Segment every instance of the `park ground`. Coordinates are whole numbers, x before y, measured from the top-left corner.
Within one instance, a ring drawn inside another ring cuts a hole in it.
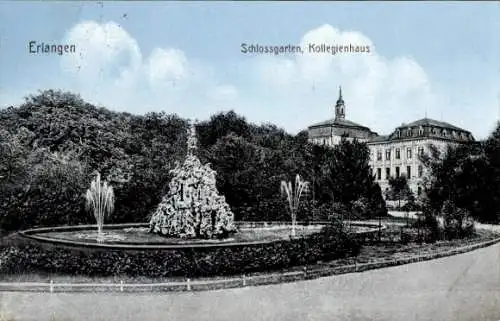
[[[55,320],[70,321],[89,320],[211,320],[360,320],[407,320],[500,321],[500,243],[492,246],[463,254],[430,261],[359,273],[332,276],[314,280],[275,285],[190,293],[50,293],[4,292],[0,294],[0,321]]]

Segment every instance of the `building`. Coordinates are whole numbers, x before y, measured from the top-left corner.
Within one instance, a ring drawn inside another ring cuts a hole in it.
[[[366,142],[370,150],[370,157],[369,164],[376,181],[384,192],[389,190],[389,178],[404,175],[408,178],[409,187],[415,195],[419,195],[422,190],[423,177],[425,176],[425,169],[419,160],[418,155],[429,152],[429,146],[433,145],[444,150],[448,144],[456,145],[475,141],[473,135],[468,131],[445,122],[424,118],[398,127],[389,135],[378,135],[367,127],[345,120],[345,104],[340,90],[339,98],[335,107],[335,119],[313,125],[308,128],[309,140],[314,143],[332,146],[337,145],[343,135],[351,139],[356,138],[360,141]]]
[[[366,142],[377,136],[377,133],[372,132],[369,128],[356,123],[349,120],[345,119],[345,114],[346,110],[344,101],[342,97],[342,92],[340,87],[339,90],[339,96],[334,109],[334,118],[318,123],[312,125],[308,127],[309,140],[314,143],[330,146],[336,145],[340,142],[342,137],[346,137],[349,140],[357,139],[359,141]]]
[[[415,195],[420,195],[422,188],[422,181],[425,174],[425,169],[419,160],[418,155],[429,152],[429,146],[433,145],[442,150],[449,144],[455,145],[474,141],[474,138],[470,132],[445,122],[438,121],[428,118],[424,118],[407,124],[403,124],[395,129],[390,135],[376,137],[367,143],[370,150],[370,159],[369,163],[376,180],[379,184],[383,192],[389,190],[389,177],[397,177],[404,174],[408,179],[408,183],[410,188]]]

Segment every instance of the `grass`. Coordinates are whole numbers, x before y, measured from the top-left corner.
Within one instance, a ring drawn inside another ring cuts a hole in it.
[[[491,231],[482,230],[478,230],[474,236],[469,238],[444,241],[440,241],[433,243],[424,243],[420,244],[416,243],[400,244],[402,243],[386,243],[382,245],[366,245],[361,249],[361,253],[351,262],[361,263],[374,262],[382,260],[386,260],[397,259],[417,255],[421,255],[438,252],[442,252],[494,239],[500,236],[499,234]]]

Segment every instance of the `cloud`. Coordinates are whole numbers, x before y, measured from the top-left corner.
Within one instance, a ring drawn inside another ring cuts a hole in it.
[[[86,21],[76,25],[68,31],[64,39],[65,43],[77,43],[77,54],[63,56],[61,63],[62,70],[69,79],[64,88],[80,92],[84,98],[94,103],[121,110],[137,113],[164,110],[171,113],[177,113],[185,117],[208,117],[220,103],[230,101],[237,96],[237,89],[233,86],[219,82],[212,67],[202,62],[189,59],[183,51],[177,48],[155,48],[148,57],[144,57],[136,40],[125,30],[115,22],[98,23],[93,21]]]
[[[188,62],[184,53],[177,49],[166,49],[156,48],[149,58],[147,65],[148,70],[147,71],[151,86],[155,86],[167,82],[173,82],[185,80],[188,76]]]
[[[338,86],[342,85],[347,108],[347,118],[370,127],[374,130],[383,133],[390,132],[398,124],[394,121],[411,121],[424,116],[426,110],[431,111],[439,99],[432,92],[429,79],[422,67],[412,57],[399,57],[388,59],[379,54],[375,45],[366,35],[356,31],[342,31],[330,25],[324,25],[305,33],[300,40],[304,53],[293,56],[259,55],[243,60],[232,69],[227,83],[220,81],[218,70],[208,62],[194,60],[179,48],[154,48],[149,56],[144,57],[136,40],[115,22],[99,23],[90,21],[80,23],[67,32],[65,42],[78,44],[77,54],[63,56],[61,67],[71,80],[70,85],[89,101],[117,109],[137,113],[155,110],[163,110],[186,117],[205,118],[218,111],[234,109],[252,121],[275,123],[293,132],[305,128],[312,123],[333,117],[333,109],[338,93]],[[310,45],[317,46],[330,45],[369,47],[369,51],[337,54],[309,52]]]
[[[79,23],[69,31],[66,36],[65,43],[77,44],[77,51],[75,55],[64,55],[61,61],[62,68],[83,82],[90,81],[94,82],[99,80],[107,82],[111,80],[117,82],[126,82],[141,68],[142,60],[142,56],[136,40],[134,39],[116,23],[110,22],[102,24],[92,21]]]
[[[286,101],[286,106],[275,106],[274,112],[268,114],[275,121],[288,110],[309,111],[296,118],[292,126],[298,129],[311,123],[333,117],[333,109],[338,93],[338,86],[342,85],[347,108],[347,118],[368,126],[380,132],[388,132],[398,125],[395,120],[409,121],[424,117],[426,110],[432,110],[437,100],[431,89],[429,78],[422,67],[412,57],[398,57],[390,60],[378,54],[374,43],[364,34],[354,31],[342,31],[329,25],[324,25],[305,33],[300,42],[304,54],[298,55],[291,59],[287,57],[259,57],[255,59],[250,70],[254,71],[253,79],[261,82],[265,92],[271,95],[270,101]],[[320,47],[329,45],[369,47],[369,52],[359,53],[320,53],[308,50],[312,47]]]
[[[207,94],[207,98],[208,98],[214,101],[235,101],[238,97],[238,91],[236,87],[232,85],[222,85],[220,86],[214,87],[213,89],[208,91]]]

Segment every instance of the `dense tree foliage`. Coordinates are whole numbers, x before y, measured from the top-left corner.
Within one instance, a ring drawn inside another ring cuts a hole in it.
[[[149,113],[141,116],[115,112],[89,104],[75,94],[49,90],[28,97],[22,105],[0,110],[0,228],[9,230],[42,225],[93,223],[93,217],[83,210],[83,195],[96,171],[114,187],[116,202],[115,211],[107,222],[146,222],[167,191],[170,178],[169,170],[185,158],[187,121],[176,116],[163,113]],[[371,217],[387,214],[379,186],[373,180],[368,167],[368,148],[364,143],[344,141],[334,149],[308,143],[306,131],[293,136],[271,124],[254,125],[232,111],[217,114],[196,126],[199,143],[198,157],[204,162],[210,162],[217,173],[217,186],[233,210],[236,220],[289,220],[286,204],[279,192],[280,181],[291,180],[298,174],[313,185],[298,212],[298,220],[325,219],[334,212],[353,211],[360,217]]]
[[[469,216],[482,222],[499,222],[500,216],[500,123],[488,139],[484,142],[454,147],[448,146],[444,154],[436,148],[431,148],[430,154],[422,156],[422,161],[430,170],[430,175],[426,183],[426,202],[428,211],[438,214],[451,213],[455,220],[461,220],[465,217]],[[461,214],[461,219],[457,219],[457,212]]]
[[[389,184],[390,188],[387,198],[391,200],[398,200],[398,208],[401,208],[401,200],[413,201],[414,197],[412,192],[408,184],[408,178],[404,175],[400,175],[396,177],[391,176],[389,179]]]
[[[374,177],[371,173],[369,165],[369,149],[365,143],[361,143],[355,140],[351,142],[343,138],[340,144],[334,147],[331,154],[327,154],[325,172],[321,188],[326,192],[330,193],[332,201],[340,203],[347,215],[356,214],[362,217],[374,217],[387,214],[385,207],[385,203],[382,196],[379,185],[375,183]]]

